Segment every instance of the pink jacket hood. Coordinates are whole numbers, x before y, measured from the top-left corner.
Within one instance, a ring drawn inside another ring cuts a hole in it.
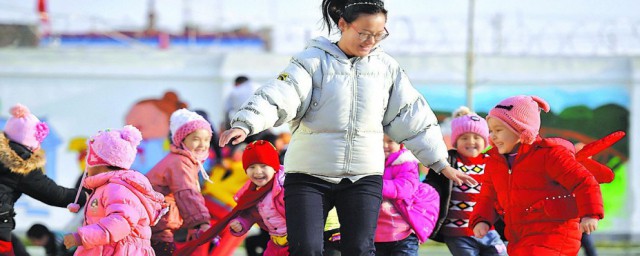
[[[155,224],[161,215],[164,201],[164,196],[154,190],[146,177],[142,174],[136,171],[130,170],[124,170],[122,171],[112,171],[88,177],[87,176],[84,182],[84,187],[92,190],[108,183],[112,183],[119,184],[126,187],[138,197],[149,217],[151,224]]]

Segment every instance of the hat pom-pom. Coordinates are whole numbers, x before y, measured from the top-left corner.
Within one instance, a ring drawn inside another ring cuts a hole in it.
[[[46,137],[49,133],[49,129],[47,124],[44,122],[38,122],[40,123],[36,124],[35,129],[36,129],[35,138],[38,142],[42,143]]]
[[[452,117],[455,118],[471,114],[472,113],[470,109],[469,108],[465,106],[462,106],[460,107],[452,113]]]
[[[21,118],[25,117],[30,114],[30,113],[29,109],[25,106],[21,104],[17,103],[14,107],[13,106],[10,110],[11,115],[16,118]]]
[[[127,125],[122,129],[121,134],[121,138],[129,142],[133,145],[137,147],[141,141],[142,137],[141,133],[138,129],[131,125]]]
[[[75,213],[79,212],[80,208],[80,205],[76,203],[71,203],[67,205],[67,208],[70,212]]]

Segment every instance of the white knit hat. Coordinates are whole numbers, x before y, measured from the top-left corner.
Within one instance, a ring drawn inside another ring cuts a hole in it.
[[[179,146],[183,139],[191,133],[199,129],[204,129],[212,133],[211,125],[208,121],[198,114],[183,108],[175,111],[170,118],[170,129],[172,136],[172,141],[174,145]]]

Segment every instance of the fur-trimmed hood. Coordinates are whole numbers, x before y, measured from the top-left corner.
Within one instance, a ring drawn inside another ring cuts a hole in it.
[[[13,173],[25,175],[34,170],[44,167],[46,160],[44,155],[44,151],[40,149],[35,152],[26,160],[21,158],[19,154],[12,149],[9,144],[9,140],[4,133],[5,132],[0,132],[0,162],[4,167],[8,169]]]

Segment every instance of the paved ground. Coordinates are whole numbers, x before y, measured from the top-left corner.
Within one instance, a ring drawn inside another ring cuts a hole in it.
[[[640,256],[640,245],[635,246],[627,247],[597,247],[598,256]],[[419,255],[432,256],[449,256],[451,255],[445,245],[428,243],[420,247]],[[239,250],[234,253],[234,256],[247,256],[243,248],[239,248]],[[582,252],[578,255],[585,255]]]

